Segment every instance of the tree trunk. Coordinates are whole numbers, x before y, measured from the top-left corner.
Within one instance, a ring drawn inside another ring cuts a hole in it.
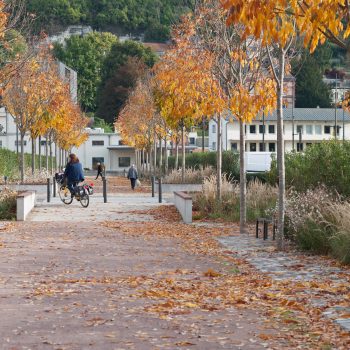
[[[246,233],[246,214],[247,210],[246,197],[247,192],[246,185],[246,175],[245,152],[245,135],[244,124],[241,120],[240,123],[240,233],[242,234]]]
[[[55,153],[54,151],[55,155],[55,159],[54,164],[55,172],[57,172],[58,166],[57,161],[58,153],[57,148],[58,150],[57,143],[55,143]]]
[[[154,148],[154,156],[153,163],[154,161],[153,165],[154,175],[156,175],[157,165],[157,144],[156,139],[155,137]]]
[[[175,170],[178,170],[179,166],[179,143],[177,137],[176,139],[175,154]]]
[[[283,125],[283,90],[284,82],[285,60],[285,55],[283,50],[280,50],[279,57],[279,81],[277,84],[277,159],[279,182],[278,209],[278,223],[277,244],[277,248],[281,251],[284,247],[284,225],[285,203],[285,163]]]
[[[38,140],[39,146],[39,152],[38,150],[39,156],[39,172],[41,171],[42,165],[41,152],[42,154],[41,149],[41,134],[39,137],[39,142]]]
[[[219,113],[217,120],[217,171],[217,201],[221,201],[222,197],[222,135],[221,120],[221,116]]]
[[[185,177],[185,168],[186,164],[185,157],[186,152],[185,151],[185,126],[183,126],[182,129],[182,183],[184,183]]]
[[[168,153],[167,136],[165,136],[165,141],[164,139],[165,143],[165,173],[167,176],[168,172],[169,164]]]
[[[160,136],[159,141],[159,167],[160,175],[162,175],[162,171],[163,155],[163,150],[162,139]]]
[[[143,147],[141,157],[141,167],[143,173],[145,170],[145,150]]]
[[[48,155],[49,157],[48,150],[48,138],[46,135],[45,150],[46,166],[46,171],[48,175],[49,164],[49,162]]]
[[[150,169],[150,164],[151,156],[150,152],[152,152],[150,150],[146,152],[146,169],[148,173]]]
[[[53,158],[52,145],[51,138],[50,136],[49,143],[50,159],[50,172],[52,176],[53,173]]]
[[[31,170],[33,177],[35,173],[35,147],[36,143],[34,138],[32,137],[31,143],[32,145],[31,163],[31,166],[32,170],[31,168],[32,172]]]
[[[25,133],[21,132],[20,135],[21,149],[20,168],[21,182],[24,183],[24,181],[25,175],[24,177],[25,169],[25,165],[24,148],[24,141]]]

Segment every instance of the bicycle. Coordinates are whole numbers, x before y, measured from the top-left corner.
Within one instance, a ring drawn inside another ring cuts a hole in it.
[[[63,174],[56,174],[56,181],[59,185],[59,196],[61,200],[64,204],[68,205],[72,203],[74,198],[85,208],[89,207],[89,195],[93,195],[93,190],[92,186],[85,183],[83,185],[74,187],[74,192],[73,197],[69,189],[65,183],[64,177]]]

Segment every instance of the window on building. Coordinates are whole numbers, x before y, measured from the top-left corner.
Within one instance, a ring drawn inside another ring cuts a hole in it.
[[[215,150],[216,150],[216,142],[212,142],[212,149]]]
[[[297,125],[296,130],[297,133],[299,134],[299,133],[303,134],[303,126],[301,125]]]
[[[231,143],[231,151],[237,151],[238,147],[237,143]]]
[[[104,146],[104,140],[92,140],[92,146]]]
[[[104,163],[104,157],[93,157],[92,160],[92,165],[93,169],[97,169],[97,163]]]
[[[324,128],[324,133],[327,134],[331,134],[331,126],[327,125],[325,125]]]
[[[322,126],[320,125],[315,125],[315,134],[318,135],[322,135]]]
[[[40,143],[41,146],[46,146],[47,141],[45,140],[41,140]]]
[[[21,142],[19,139],[18,143],[16,139],[15,144],[16,147],[18,145],[21,146]],[[27,145],[27,141],[25,139],[23,143],[24,145],[25,147]]]
[[[256,134],[256,125],[251,125],[249,126],[250,134]]]
[[[259,125],[259,133],[261,134],[265,133],[266,127],[265,129],[265,125]]]
[[[276,144],[274,143],[269,143],[269,152],[276,152]]]
[[[194,137],[190,137],[189,140],[189,144],[191,145],[195,145],[195,138]]]
[[[341,126],[337,126],[337,135],[341,134],[340,133]]]
[[[269,134],[275,134],[275,125],[269,125],[268,128]]]
[[[2,147],[2,140],[0,140],[0,150]]]
[[[303,150],[303,143],[297,143],[297,152],[302,152]]]
[[[131,163],[131,158],[129,157],[119,157],[119,167],[123,168],[130,167]]]
[[[306,125],[306,129],[305,127],[306,133],[308,135],[312,135],[313,133],[313,126],[311,125]]]
[[[257,148],[256,147],[256,143],[250,143],[250,152],[256,152]]]
[[[216,124],[212,125],[212,133],[216,133],[216,125],[214,125]]]
[[[265,144],[263,143],[259,143],[259,151],[261,152],[265,152]]]

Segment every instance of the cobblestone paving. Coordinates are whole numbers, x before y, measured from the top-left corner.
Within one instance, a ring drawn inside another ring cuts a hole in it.
[[[220,238],[219,241],[225,246],[233,252],[233,254],[249,262],[260,271],[269,275],[275,280],[300,281],[333,281],[337,283],[341,283],[345,281],[338,276],[350,275],[349,269],[334,266],[331,261],[319,257],[303,255],[295,251],[281,252],[277,252],[275,246],[275,242],[270,240],[256,239],[254,235],[242,235],[236,234],[232,237]],[[343,327],[346,330],[350,331],[350,317],[343,318],[341,315],[350,315],[350,308],[339,307],[335,306],[325,310],[324,315]],[[325,299],[319,296],[310,294],[310,303],[314,306],[322,307],[325,303]],[[335,304],[340,301],[337,295],[327,295],[327,299],[332,298]]]

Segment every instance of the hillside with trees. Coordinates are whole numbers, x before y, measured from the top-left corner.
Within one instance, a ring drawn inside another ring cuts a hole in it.
[[[154,41],[166,41],[169,37],[171,25],[178,21],[179,17],[183,14],[193,9],[195,0],[106,0],[102,1],[88,0],[26,0],[28,12],[35,14],[37,16],[34,27],[35,31],[39,32],[44,30],[49,33],[53,33],[69,25],[79,24],[90,25],[95,29],[100,30],[109,30],[118,34],[123,33],[145,33],[145,40]]]

